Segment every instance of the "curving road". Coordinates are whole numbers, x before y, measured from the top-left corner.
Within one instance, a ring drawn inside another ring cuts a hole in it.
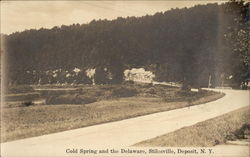
[[[83,156],[83,154],[66,153],[67,148],[82,148],[86,149],[93,148],[110,148],[114,147],[116,148],[127,147],[144,140],[148,139],[171,132],[186,126],[190,126],[202,121],[222,115],[229,112],[249,105],[249,91],[233,90],[222,90],[216,89],[216,91],[223,91],[226,95],[222,98],[218,100],[204,104],[158,113],[120,121],[103,124],[67,131],[20,140],[4,143],[1,144],[1,156],[19,156],[17,157],[26,156],[78,156]]]

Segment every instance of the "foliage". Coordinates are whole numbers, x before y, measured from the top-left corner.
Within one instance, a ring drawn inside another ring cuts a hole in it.
[[[230,3],[228,3],[227,10],[227,12],[231,13],[234,12],[234,27],[229,27],[227,33],[224,35],[230,45],[231,51],[233,52],[233,56],[231,59],[231,65],[232,73],[234,77],[234,81],[239,84],[243,83],[248,82],[248,79],[250,79],[250,42],[249,38],[250,32],[250,22],[249,18],[250,14],[249,6],[249,2],[240,1],[236,1],[234,0]]]
[[[143,67],[147,69],[152,69],[155,74],[158,81],[184,82],[184,77],[190,86],[207,86],[209,76],[212,75],[212,82],[213,86],[220,83],[220,75],[224,72],[226,76],[230,75],[233,68],[229,66],[233,61],[240,62],[244,57],[240,56],[234,57],[223,36],[229,27],[233,29],[236,28],[234,18],[239,15],[233,11],[230,12],[226,11],[229,3],[219,5],[215,4],[200,5],[190,8],[174,9],[164,12],[157,13],[151,16],[119,18],[112,20],[94,20],[88,24],[75,24],[68,26],[63,25],[59,27],[55,27],[51,29],[27,30],[23,32],[17,32],[7,36],[6,41],[7,59],[9,64],[6,67],[9,84],[37,84],[41,78],[48,78],[42,74],[50,69],[62,69],[62,71],[69,71],[76,67],[85,70],[89,68],[96,68],[98,72],[96,75],[97,84],[110,83],[116,84],[123,82],[123,70],[127,68],[136,67]],[[51,78],[50,83],[60,83],[67,82],[66,75],[62,73],[55,78]],[[241,32],[240,38],[244,38],[244,45],[247,32]],[[234,78],[243,75],[247,77],[242,69]],[[81,83],[89,83],[90,80],[85,79],[77,82]],[[78,80],[86,76],[84,74],[74,79]],[[34,70],[38,72],[36,74],[26,73]],[[233,37],[235,33],[230,33],[231,38],[238,39]],[[243,64],[236,64],[241,68]],[[45,80],[44,83],[50,82]]]
[[[22,103],[22,106],[26,107],[34,105],[35,104],[31,101],[26,101]]]

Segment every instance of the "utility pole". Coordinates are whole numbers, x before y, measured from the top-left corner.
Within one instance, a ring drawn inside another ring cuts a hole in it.
[[[211,75],[209,75],[208,89],[209,88],[211,88]]]

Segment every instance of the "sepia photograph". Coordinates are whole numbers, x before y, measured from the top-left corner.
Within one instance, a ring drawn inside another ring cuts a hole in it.
[[[92,0],[3,0],[0,1],[1,13],[0,23],[1,47],[0,63],[1,67],[1,106],[0,145],[1,157],[92,157],[96,156],[105,157],[206,157],[249,157],[250,139],[250,10],[249,0],[140,0]]]

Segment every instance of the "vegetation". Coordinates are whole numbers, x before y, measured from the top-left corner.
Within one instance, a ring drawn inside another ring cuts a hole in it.
[[[54,88],[55,90],[45,89],[45,90],[40,91],[42,97],[46,99],[46,103],[49,104],[86,104],[102,100],[117,98],[124,97],[128,97],[135,96],[137,93],[136,87],[132,88],[133,87],[127,87],[120,85],[106,85],[86,86],[82,85],[77,87],[73,90],[62,90],[56,90],[58,88]]]
[[[25,93],[15,94],[11,94],[5,95],[5,99],[3,100],[8,101],[14,101],[27,100],[40,98],[40,93],[36,92],[31,92],[33,93]]]
[[[134,146],[142,146],[171,147],[209,147],[220,144],[224,144],[228,140],[230,135],[234,132],[239,135],[246,133],[238,132],[239,128],[242,132],[242,127],[245,126],[243,131],[247,131],[246,126],[249,126],[249,107],[244,107],[244,108],[234,111],[212,119],[201,122],[189,127],[185,127],[174,132],[169,133],[149,140],[143,141]],[[248,134],[249,136],[249,131]]]
[[[34,92],[34,90],[31,86],[23,85],[20,85],[16,86],[9,86],[7,90],[6,88],[6,94],[15,94],[26,93],[30,93]]]
[[[232,1],[232,3],[229,3],[227,10],[229,12],[234,12],[235,14],[234,18],[235,26],[233,27],[229,27],[227,33],[224,35],[226,39],[231,45],[231,49],[233,50],[232,54],[231,63],[232,63],[230,68],[229,68],[234,77],[233,80],[238,83],[238,85],[242,84],[243,88],[247,88],[245,87],[244,87],[248,82],[250,78],[250,42],[249,38],[250,30],[249,26],[250,26],[250,16],[249,2],[245,4],[244,5],[244,1]]]
[[[30,101],[25,101],[27,102],[23,102],[22,105],[22,106],[27,107],[33,105],[34,105],[34,103]]]
[[[188,95],[182,95],[183,99],[176,100],[171,97],[172,101],[163,101],[173,95],[179,90],[178,88],[168,87],[159,85],[155,86],[148,84],[134,84],[125,86],[119,85],[102,85],[79,87],[75,90],[49,90],[41,91],[41,97],[46,98],[47,100],[47,105],[36,105],[29,101],[25,101],[20,105],[14,105],[7,108],[3,108],[2,124],[1,126],[2,132],[1,136],[2,142],[7,141],[46,134],[50,133],[63,131],[97,124],[125,119],[158,112],[166,111],[198,104],[217,99],[222,97],[223,95],[219,93],[209,92],[211,94],[203,94],[202,93],[202,98],[194,97],[201,94],[199,92]],[[192,104],[186,100],[193,97]]]
[[[187,85],[198,87],[203,86],[207,86],[209,76],[211,75],[212,86],[221,85],[224,80],[232,75],[233,81],[239,84],[249,78],[249,40],[247,40],[249,29],[246,24],[249,24],[249,3],[237,2],[234,1],[219,5],[215,4],[199,5],[191,8],[173,9],[169,11],[156,13],[155,15],[151,16],[119,18],[110,21],[106,20],[94,20],[88,24],[75,24],[68,26],[63,25],[59,27],[55,27],[51,29],[27,30],[23,32],[17,32],[10,35],[6,36],[6,46],[8,62],[6,76],[7,74],[9,84],[24,84],[69,83],[91,83],[84,72],[87,68],[95,68],[97,73],[95,74],[96,83],[100,84],[113,83],[115,84],[123,82],[123,70],[127,68],[138,67],[143,67],[150,70],[156,74],[156,80],[161,81],[184,82],[185,79]],[[83,70],[77,74],[71,72],[76,67]],[[58,70],[58,75],[53,75],[53,70]]]
[[[163,98],[166,102],[181,101],[186,101],[190,103],[194,102],[194,101],[203,98],[201,97],[205,97],[210,96],[215,94],[215,92],[211,92],[203,90],[201,90],[198,92],[186,91],[181,90],[177,91],[173,93],[167,93],[166,92],[167,96]]]
[[[245,124],[240,128],[235,131],[229,135],[227,136],[226,137],[227,140],[234,140],[232,141],[236,140],[241,139],[239,140],[248,139],[246,140],[250,141],[250,124],[248,123],[246,124]]]
[[[156,97],[161,99],[166,102],[177,102],[186,101],[190,103],[207,96],[216,95],[216,93],[211,91],[210,92],[201,90],[199,92],[185,91],[178,89],[178,88],[160,85],[156,85],[141,83],[126,83],[121,85],[98,85],[92,86],[90,85],[68,86],[64,88],[60,86],[42,86],[32,87],[40,89],[35,92],[22,93],[18,94],[9,94],[5,95],[5,99],[6,103],[5,103],[4,107],[14,107],[23,106],[24,102],[41,101],[45,100],[46,104],[50,105],[59,104],[80,104],[82,105],[92,103],[98,101],[104,100],[115,99],[125,97],[141,96],[146,97]],[[24,86],[17,86],[12,89],[17,89],[21,90],[22,87],[27,88]],[[35,90],[32,88],[33,92]],[[31,105],[35,105],[34,103]]]

